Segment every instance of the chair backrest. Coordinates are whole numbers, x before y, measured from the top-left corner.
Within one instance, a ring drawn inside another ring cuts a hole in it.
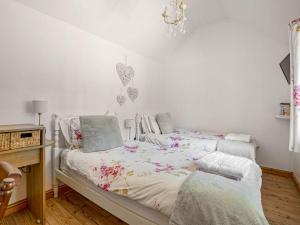
[[[0,220],[4,217],[13,189],[16,185],[20,184],[21,180],[22,174],[20,170],[14,166],[6,162],[0,161]]]

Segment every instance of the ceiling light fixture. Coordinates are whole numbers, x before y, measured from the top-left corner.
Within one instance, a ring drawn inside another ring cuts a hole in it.
[[[162,15],[164,19],[164,22],[168,25],[168,29],[169,33],[176,37],[177,33],[184,33],[186,32],[185,27],[185,23],[187,19],[186,16],[185,12],[187,7],[185,0],[170,0],[170,11],[168,7],[165,7],[165,9]]]

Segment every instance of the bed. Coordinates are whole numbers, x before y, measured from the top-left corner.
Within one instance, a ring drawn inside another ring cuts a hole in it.
[[[181,186],[196,168],[196,162],[211,153],[210,151],[199,151],[199,146],[196,145],[165,149],[153,144],[145,142],[125,142],[124,146],[103,152],[87,153],[80,152],[80,149],[73,150],[62,147],[60,143],[64,142],[59,123],[60,118],[55,114],[55,127],[54,131],[55,141],[55,147],[52,155],[53,163],[53,186],[55,197],[58,197],[58,187],[59,183],[63,183],[67,185],[101,207],[129,224],[136,225],[151,225],[155,224],[164,225],[169,224],[169,220],[175,205],[176,198]],[[243,186],[248,187],[251,193],[258,211],[263,214],[260,197],[261,175],[261,170],[253,161],[253,167],[249,173],[240,182]],[[207,174],[201,171],[200,175],[205,179],[218,175]]]
[[[250,159],[254,161],[256,160],[256,152],[258,148],[256,141],[253,139],[248,143],[246,142],[227,140],[224,138],[226,134],[222,134],[202,131],[192,131],[185,129],[181,129],[177,128],[176,131],[168,134],[155,134],[151,133],[138,135],[138,140],[140,141],[147,142],[159,145],[163,147],[170,148],[185,145],[196,145],[203,150],[210,151],[220,151],[229,154],[245,157]]]
[[[61,157],[66,149],[65,142],[66,141],[63,135],[59,122],[63,118],[68,117],[71,115],[64,116],[60,116],[54,113],[53,118],[53,134],[55,142],[53,151],[52,152],[52,180],[54,195],[56,199],[58,195],[59,186],[64,184],[70,187],[91,201],[129,224],[136,225],[152,225],[156,224],[167,225],[169,218],[158,212],[145,207],[134,201],[100,189],[81,176],[77,176],[75,172],[72,173],[61,169],[61,162],[63,162],[63,158]]]

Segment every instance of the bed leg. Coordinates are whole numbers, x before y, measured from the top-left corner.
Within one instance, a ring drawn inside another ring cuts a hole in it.
[[[54,198],[58,198],[58,181],[56,180],[53,185]]]
[[[53,134],[55,143],[53,147],[51,156],[52,160],[52,185],[54,194],[54,198],[58,198],[58,192],[59,182],[56,178],[57,169],[59,169],[59,158],[60,154],[59,141],[60,128],[59,123],[59,119],[58,115],[54,114],[53,116],[54,122],[54,132]]]

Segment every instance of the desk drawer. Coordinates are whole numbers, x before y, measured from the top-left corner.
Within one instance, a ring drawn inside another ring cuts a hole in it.
[[[0,151],[9,150],[10,148],[10,133],[0,133]]]
[[[41,144],[40,141],[40,130],[37,130],[33,131],[28,131],[16,132],[12,132],[10,136],[10,149],[15,149],[28,147],[37,146]]]
[[[1,161],[5,161],[10,163],[18,167],[21,167],[35,164],[40,163],[40,149],[34,149],[30,150],[16,152],[6,151],[6,152],[0,155]]]

